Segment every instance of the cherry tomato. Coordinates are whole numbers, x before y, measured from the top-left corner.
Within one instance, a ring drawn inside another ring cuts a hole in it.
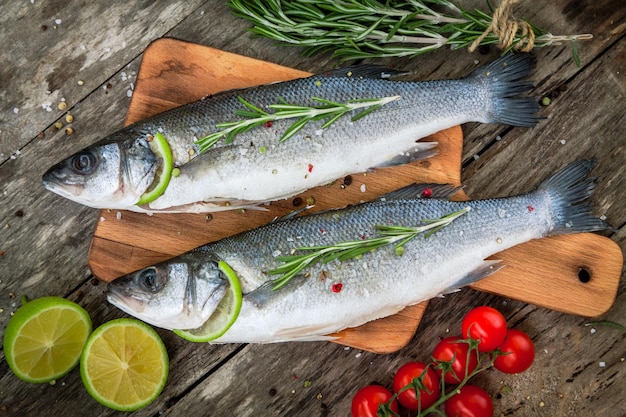
[[[469,344],[464,342],[457,342],[463,337],[459,336],[453,336],[442,339],[433,350],[433,358],[440,362],[451,362],[451,371],[447,371],[444,375],[444,381],[448,384],[459,384],[467,375],[475,370],[478,365],[478,358],[477,353],[474,349],[469,356],[469,362],[468,360]],[[437,375],[441,379],[442,373],[442,369],[436,368]]]
[[[429,366],[421,362],[409,362],[399,368],[393,380],[393,389],[398,395],[398,401],[406,408],[412,410],[424,410],[432,405],[438,400],[440,393],[440,381],[435,371]],[[419,388],[419,400],[413,387],[400,392],[405,386],[411,384],[415,378]],[[425,372],[424,378],[419,377]]]
[[[445,403],[445,412],[447,417],[493,417],[494,411],[493,402],[488,393],[481,388],[473,385],[465,385],[460,389],[458,393],[449,398]]]
[[[505,354],[496,358],[494,362],[494,367],[502,372],[511,374],[523,372],[531,366],[535,356],[535,349],[534,344],[530,338],[525,332],[515,329],[509,329],[505,339],[499,348]]]
[[[479,306],[469,311],[462,320],[462,334],[464,338],[472,338],[479,341],[478,350],[481,352],[489,352],[496,349],[503,341],[506,336],[507,328],[506,320],[502,314],[497,310],[488,306]]]
[[[378,417],[379,415],[380,406],[387,403],[392,399],[393,395],[391,391],[384,387],[379,385],[368,385],[358,391],[353,398],[351,408],[351,413],[352,417]],[[390,409],[397,413],[399,408],[396,400],[393,400],[390,404]]]

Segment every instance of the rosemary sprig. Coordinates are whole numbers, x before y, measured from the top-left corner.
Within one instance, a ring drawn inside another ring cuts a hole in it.
[[[502,44],[502,40],[510,37],[503,49],[519,49],[523,47],[542,47],[570,41],[575,43],[574,53],[577,58],[576,41],[591,38],[591,34],[556,36],[521,20],[521,25],[508,27],[506,35],[500,24],[493,32],[494,11],[489,2],[490,14],[477,10],[465,10],[446,0],[392,0],[383,2],[375,0],[231,0],[230,4],[235,14],[252,22],[254,26],[249,30],[254,34],[292,45],[305,47],[304,55],[309,56],[320,51],[333,51],[335,57],[341,60],[388,57],[417,56],[447,45],[455,49],[481,45]],[[507,21],[506,16],[497,20]],[[509,1],[509,10],[514,1]]]
[[[375,225],[379,236],[375,238],[341,242],[325,246],[300,247],[295,249],[293,255],[276,257],[278,261],[283,262],[280,266],[267,272],[271,275],[283,275],[273,281],[273,289],[276,290],[282,287],[305,268],[318,262],[327,263],[334,260],[345,261],[387,245],[396,244],[396,251],[419,234],[424,233],[424,237],[428,238],[437,231],[451,223],[459,217],[471,210],[470,206],[434,220],[422,220],[425,225],[414,227]],[[294,254],[299,251],[306,253]]]
[[[218,123],[216,126],[219,130],[196,141],[199,147],[200,152],[204,152],[214,145],[222,138],[226,137],[226,143],[230,143],[236,135],[247,132],[256,127],[274,121],[293,118],[297,120],[281,135],[280,142],[285,141],[293,136],[307,124],[312,121],[328,119],[321,127],[326,129],[341,117],[354,110],[362,110],[351,118],[352,122],[358,120],[388,103],[400,99],[400,96],[392,96],[374,99],[363,99],[351,100],[346,103],[340,103],[313,96],[312,100],[322,104],[318,106],[305,106],[290,104],[279,98],[280,103],[268,105],[272,113],[263,110],[239,96],[238,100],[247,108],[235,112],[242,120],[231,122]]]

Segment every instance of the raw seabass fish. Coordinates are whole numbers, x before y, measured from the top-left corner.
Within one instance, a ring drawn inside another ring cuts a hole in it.
[[[542,183],[535,192],[513,197],[465,202],[420,198],[413,185],[376,200],[351,207],[280,221],[209,244],[170,260],[114,280],[108,286],[108,301],[128,313],[155,326],[169,329],[198,328],[210,317],[225,292],[226,280],[217,272],[216,263],[223,260],[235,271],[242,285],[243,301],[239,315],[232,326],[214,342],[269,342],[315,340],[328,340],[331,333],[396,313],[405,307],[463,287],[494,272],[503,265],[497,261],[485,261],[493,254],[524,242],[546,236],[602,230],[608,227],[603,220],[592,215],[588,199],[595,185],[587,176],[593,165],[591,161],[579,161],[570,165]],[[334,245],[343,242],[376,238],[378,225],[418,226],[428,219],[436,219],[467,207],[471,209],[426,239],[419,235],[403,245],[404,253],[400,255],[393,245],[384,246],[353,259],[310,265],[281,289],[272,290],[275,276],[267,273],[281,266],[280,256],[292,253],[295,248]]]
[[[532,127],[537,123],[538,102],[535,98],[515,97],[533,87],[522,79],[529,74],[534,60],[527,54],[516,54],[503,57],[459,80],[420,82],[406,82],[383,79],[384,75],[371,67],[355,67],[300,79],[220,93],[151,117],[122,129],[52,167],[43,177],[44,187],[64,197],[91,207],[153,212],[204,212],[253,206],[264,202],[286,198],[313,187],[325,184],[351,173],[363,172],[372,168],[397,165],[432,155],[435,143],[425,143],[418,140],[443,129],[470,121]],[[342,104],[357,100],[398,97],[359,120],[350,119],[359,112],[355,109],[323,129],[324,120],[311,121],[287,141],[278,140],[293,123],[293,119],[275,121],[236,135],[231,142],[222,140],[202,154],[197,140],[219,131],[216,124],[243,120],[236,112],[246,108],[239,98],[269,113],[269,105],[283,102],[301,106],[320,106],[314,97]],[[165,191],[158,198],[138,206],[141,197],[156,182],[162,158],[158,158],[148,143],[158,132],[167,140],[178,175],[172,177]]]

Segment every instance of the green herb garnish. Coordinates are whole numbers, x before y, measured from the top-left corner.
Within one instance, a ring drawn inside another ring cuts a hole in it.
[[[298,119],[280,136],[280,142],[285,141],[294,135],[310,122],[327,119],[321,128],[327,128],[340,118],[353,110],[364,109],[351,118],[352,122],[358,120],[388,103],[400,99],[399,95],[374,99],[363,99],[351,100],[346,103],[340,103],[313,96],[312,100],[323,104],[316,106],[305,106],[290,104],[279,98],[280,103],[268,105],[272,113],[263,110],[241,97],[237,98],[246,108],[235,112],[242,120],[231,122],[217,123],[216,128],[222,129],[196,141],[201,152],[205,152],[221,139],[226,137],[226,143],[230,143],[236,135],[247,132],[258,126],[284,119]]]
[[[432,220],[421,220],[426,225],[414,227],[376,225],[377,232],[380,236],[375,238],[342,242],[325,246],[300,247],[295,249],[293,255],[276,257],[278,261],[283,262],[280,266],[267,272],[271,275],[283,275],[274,280],[273,289],[276,290],[282,287],[305,268],[318,262],[327,263],[336,259],[342,261],[355,258],[367,252],[373,251],[381,247],[392,244],[396,244],[396,248],[400,248],[419,234],[426,232],[423,237],[427,238],[442,228],[448,225],[461,216],[471,210],[469,206],[461,210],[446,215],[438,219]],[[296,255],[297,251],[306,253]]]
[[[321,51],[334,51],[334,56],[342,60],[388,57],[414,57],[447,45],[454,49],[470,47],[470,51],[481,45],[497,44],[502,51],[515,50],[529,51],[533,48],[593,38],[591,34],[556,36],[538,28],[526,21],[515,19],[512,15],[512,8],[516,0],[504,0],[496,10],[487,0],[491,15],[476,9],[466,10],[447,0],[406,0],[400,1],[354,0],[306,0],[292,1],[270,0],[231,0],[230,4],[235,14],[254,23],[251,33],[292,45],[305,47],[304,55],[309,56]],[[577,59],[577,50],[575,45],[573,58]]]

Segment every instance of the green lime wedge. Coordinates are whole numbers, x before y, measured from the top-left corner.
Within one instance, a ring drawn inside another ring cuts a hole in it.
[[[217,266],[222,271],[229,281],[229,289],[220,302],[214,312],[206,322],[199,328],[188,330],[173,330],[177,335],[189,341],[196,342],[207,342],[219,338],[231,327],[238,317],[242,303],[242,292],[240,283],[236,274],[226,262],[220,261]]]
[[[169,183],[172,176],[173,166],[173,160],[172,153],[166,138],[162,133],[157,132],[149,143],[150,148],[157,158],[161,159],[161,163],[157,170],[153,182],[145,193],[144,193],[136,204],[139,205],[145,204],[153,201],[163,194]]]
[[[76,303],[60,297],[42,297],[23,304],[9,320],[4,334],[3,345],[5,356],[10,369],[21,379],[28,382],[40,383],[53,381],[65,375],[78,364],[83,348],[92,330],[92,322],[87,312]]]
[[[98,402],[112,409],[122,411],[135,411],[148,405],[156,399],[166,384],[169,370],[169,360],[166,348],[161,338],[150,326],[136,319],[122,318],[109,321],[97,328],[89,338],[80,359],[82,381],[89,394]]]

